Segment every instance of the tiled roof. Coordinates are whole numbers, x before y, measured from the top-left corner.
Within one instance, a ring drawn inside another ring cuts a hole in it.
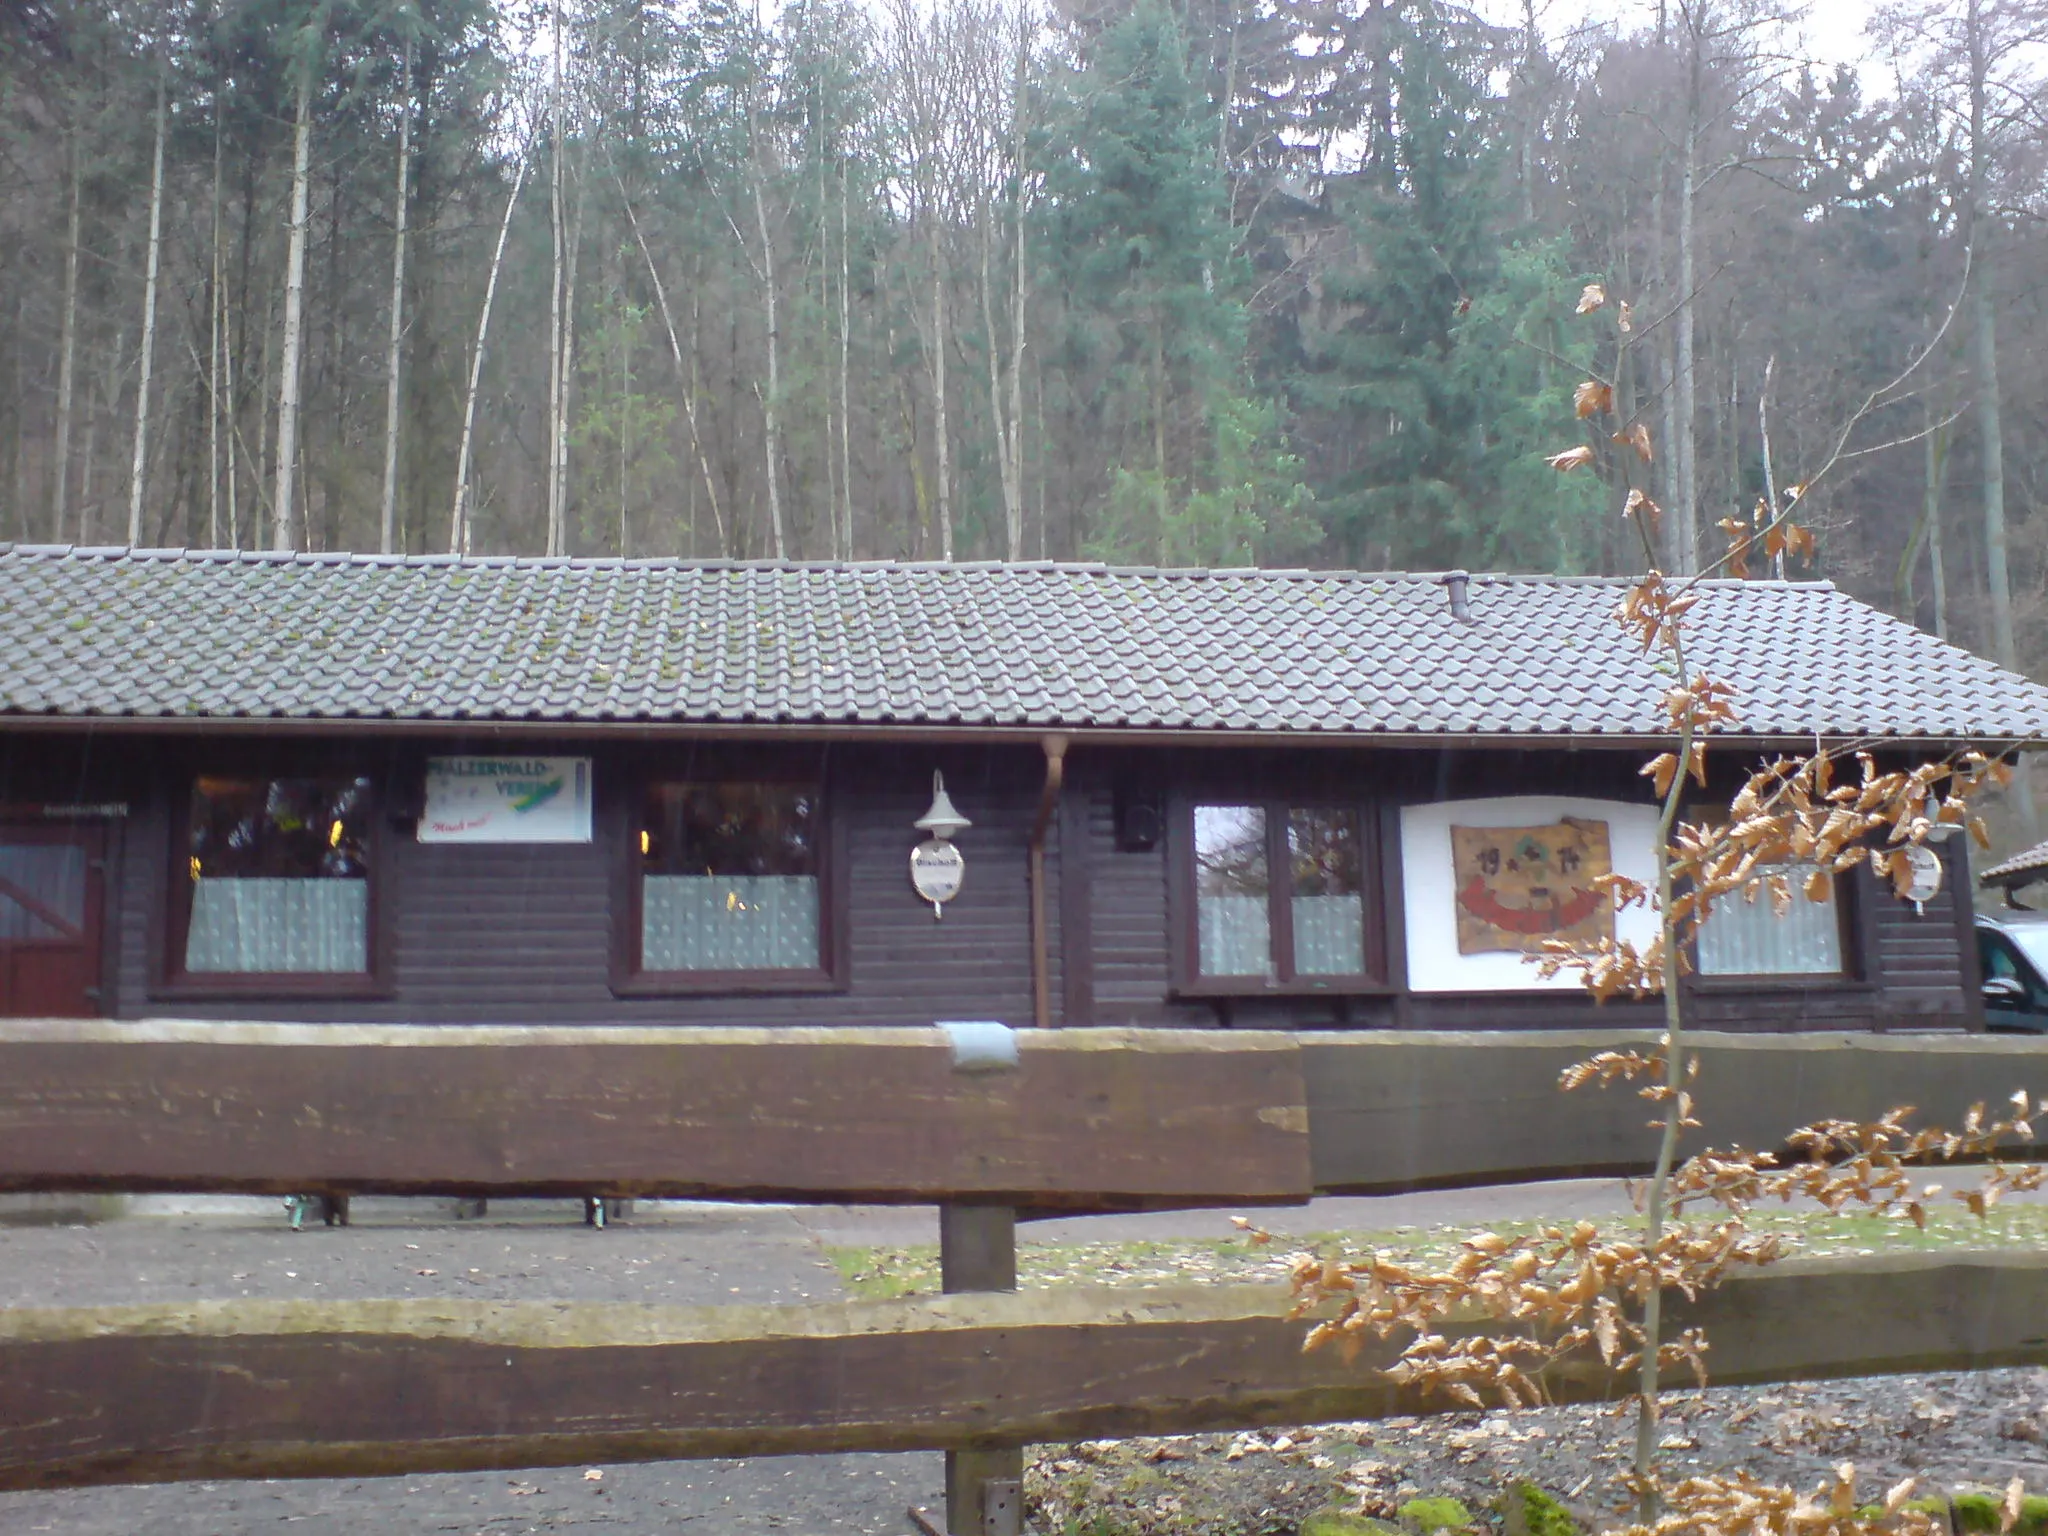
[[[1985,869],[1979,876],[1979,883],[1985,885],[2015,887],[2041,880],[2048,880],[2048,843],[2041,843],[2014,855]]]
[[[1537,737],[1654,735],[1663,676],[1613,622],[1625,582],[1603,579],[1473,576],[1469,619],[1453,616],[1441,577],[1366,573],[1135,570],[1073,565],[829,565],[407,558],[64,549],[0,545],[0,714],[143,718],[586,722],[991,727]],[[1693,664],[1735,685],[1744,736],[2006,741],[2048,737],[2048,691],[1821,584],[1707,582],[1689,625]]]

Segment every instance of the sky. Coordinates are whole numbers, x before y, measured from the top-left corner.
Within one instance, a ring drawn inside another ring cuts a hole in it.
[[[1865,30],[1876,9],[1868,0],[1804,0],[1804,4],[1788,3],[1787,10],[1804,12],[1797,26],[1801,52],[1822,64],[1849,64],[1860,69],[1881,68]],[[1629,23],[1648,24],[1655,15],[1655,0],[1537,0],[1544,25],[1556,35],[1587,19],[1616,19]],[[1482,0],[1478,8],[1502,24],[1519,25],[1523,16],[1521,0]]]

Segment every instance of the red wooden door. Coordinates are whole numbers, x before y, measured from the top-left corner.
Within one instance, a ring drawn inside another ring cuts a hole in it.
[[[97,1016],[100,1012],[104,830],[91,824],[0,824],[0,1017]]]

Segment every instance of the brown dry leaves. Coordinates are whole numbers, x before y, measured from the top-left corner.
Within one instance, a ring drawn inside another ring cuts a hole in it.
[[[1652,1525],[1633,1525],[1608,1536],[1880,1536],[1933,1536],[1948,1529],[1939,1516],[1907,1505],[1917,1484],[1910,1477],[1885,1492],[1881,1501],[1873,1505],[1858,1501],[1854,1466],[1844,1463],[1810,1495],[1802,1497],[1789,1488],[1761,1483],[1744,1473],[1686,1478],[1664,1491],[1665,1513]]]
[[[1740,579],[1750,579],[1749,557],[1760,547],[1767,558],[1775,560],[1781,556],[1799,555],[1812,560],[1818,545],[1810,528],[1789,521],[1789,515],[1774,515],[1765,501],[1759,499],[1749,522],[1736,517],[1722,518],[1716,525],[1728,540],[1722,563],[1730,576]]]
[[[1674,1287],[1691,1295],[1732,1266],[1771,1261],[1783,1240],[1751,1237],[1730,1221],[1703,1228],[1671,1228],[1653,1250],[1634,1240],[1606,1238],[1588,1221],[1523,1237],[1476,1233],[1448,1268],[1422,1269],[1397,1263],[1381,1252],[1357,1263],[1304,1258],[1292,1274],[1297,1317],[1332,1308],[1310,1331],[1304,1350],[1335,1345],[1353,1359],[1370,1339],[1407,1338],[1386,1378],[1475,1407],[1494,1399],[1512,1407],[1549,1402],[1548,1376],[1560,1368],[1624,1372],[1635,1368],[1645,1337],[1628,1310],[1653,1288]],[[1660,1363],[1705,1377],[1705,1340],[1690,1331],[1660,1348]],[[1447,1332],[1445,1324],[1509,1323],[1510,1333]]]
[[[1837,778],[1844,753],[1838,750],[1769,761],[1749,774],[1722,817],[1673,824],[1666,853],[1673,892],[1669,922],[1646,944],[1607,937],[1589,945],[1547,940],[1536,963],[1542,977],[1574,972],[1596,999],[1649,996],[1664,987],[1672,948],[1685,969],[1688,942],[1719,901],[1767,897],[1781,913],[1796,899],[1831,900],[1836,877],[1865,862],[1903,896],[1915,879],[1910,849],[1947,828],[1963,828],[1988,847],[1984,823],[1970,808],[1976,794],[2011,779],[2006,763],[1969,750],[1907,769],[1882,770],[1867,751],[1853,754],[1858,776]],[[1709,738],[1740,723],[1733,689],[1706,673],[1695,673],[1666,689],[1660,702],[1664,727],[1681,745],[1651,759],[1641,770],[1668,808],[1681,776],[1704,788],[1706,782]],[[1647,653],[1681,656],[1683,620],[1701,596],[1696,588],[1653,571],[1631,588],[1616,612],[1617,622]],[[1602,883],[1617,911],[1638,904],[1656,908],[1655,896],[1639,883],[1610,877]]]
[[[1696,1154],[1673,1170],[1667,1193],[1673,1221],[1654,1241],[1607,1235],[1589,1221],[1515,1237],[1477,1232],[1447,1266],[1401,1263],[1382,1251],[1356,1261],[1305,1257],[1291,1271],[1295,1317],[1318,1316],[1303,1345],[1306,1352],[1334,1345],[1352,1360],[1373,1340],[1402,1341],[1385,1378],[1469,1406],[1531,1406],[1547,1402],[1558,1374],[1626,1373],[1637,1369],[1647,1338],[1636,1317],[1651,1291],[1674,1290],[1692,1299],[1739,1270],[1767,1267],[1788,1252],[1783,1234],[1752,1232],[1745,1218],[1760,1201],[1805,1198],[1836,1214],[1852,1204],[1926,1224],[1926,1206],[1941,1186],[1919,1184],[1914,1170],[1934,1162],[1987,1159],[2034,1143],[2034,1103],[2018,1091],[2000,1118],[1975,1105],[1958,1131],[1907,1128],[1911,1109],[1900,1108],[1873,1122],[1820,1121],[1792,1133],[1786,1157],[1737,1149]],[[1635,1082],[1639,1096],[1654,1101],[1677,1099],[1683,1121],[1695,1125],[1686,1089],[1666,1083],[1664,1059],[1631,1049],[1598,1053],[1562,1073],[1564,1088]],[[1981,1217],[2006,1191],[2039,1189],[2048,1181],[2048,1165],[1992,1161],[1977,1185],[1953,1197]],[[1659,1369],[1684,1367],[1705,1384],[1706,1340],[1694,1329],[1658,1347]],[[1704,1205],[1719,1209],[1714,1220],[1684,1220],[1685,1211]]]

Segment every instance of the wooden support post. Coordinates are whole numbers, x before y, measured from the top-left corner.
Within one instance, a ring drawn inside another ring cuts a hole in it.
[[[1016,1213],[1013,1207],[951,1201],[940,1206],[942,1289],[947,1293],[1017,1290]],[[1022,1446],[1006,1446],[946,1453],[946,1517],[949,1536],[1018,1536],[1022,1528]]]
[[[1017,1290],[1016,1213],[1010,1206],[964,1202],[948,1202],[940,1206],[942,1289],[947,1293],[1001,1291]]]

